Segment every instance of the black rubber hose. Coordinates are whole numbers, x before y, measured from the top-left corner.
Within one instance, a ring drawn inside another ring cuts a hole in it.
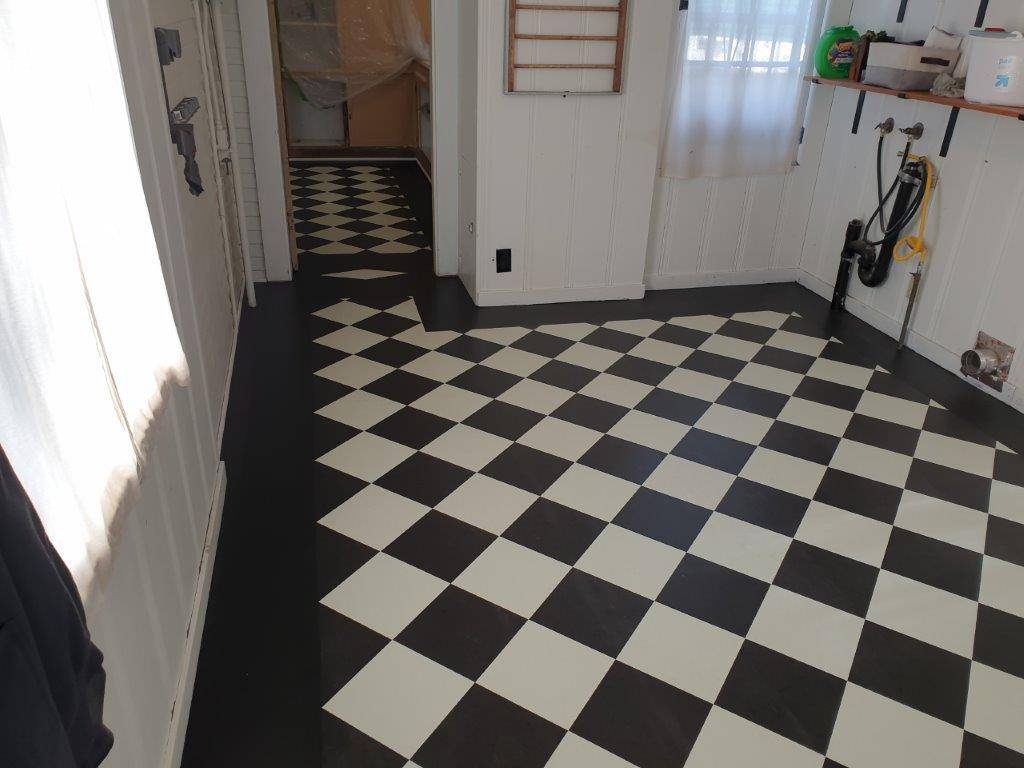
[[[863,245],[882,245],[876,257],[869,259],[863,256],[858,264],[858,276],[862,283],[869,287],[875,287],[882,284],[887,277],[892,263],[894,250],[902,230],[918,211],[924,196],[926,182],[922,175],[920,163],[913,163],[906,167],[905,174],[916,180],[916,184],[910,180],[900,181],[892,211],[892,217],[886,230],[883,240]]]

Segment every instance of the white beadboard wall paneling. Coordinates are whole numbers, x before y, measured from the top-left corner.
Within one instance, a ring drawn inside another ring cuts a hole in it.
[[[244,228],[249,243],[251,264],[254,281],[266,281],[266,269],[264,257],[256,176],[253,161],[253,153],[249,106],[245,83],[245,71],[238,14],[237,0],[219,0],[214,7],[223,20],[225,53],[229,68],[229,98],[236,131],[237,147],[240,166],[237,170],[241,178],[245,213]]]
[[[424,139],[426,151],[431,157],[433,175],[432,179],[434,231],[434,270],[437,275],[456,275],[459,271],[459,139],[461,132],[461,76],[459,60],[460,36],[460,13],[458,0],[432,0],[430,5],[432,38],[431,57],[430,115],[426,127],[429,133]],[[421,118],[421,133],[425,130]]]
[[[477,140],[479,161],[477,172],[477,297],[480,304],[509,304],[642,296],[645,252],[649,226],[671,30],[677,6],[673,0],[631,3],[622,95],[506,95],[505,89],[506,0],[487,0],[478,4],[479,39]],[[601,33],[606,14],[520,12],[519,27],[527,33]],[[518,54],[523,61],[565,62],[597,60],[603,55],[598,42],[523,42]],[[520,86],[583,90],[606,88],[597,80],[608,73],[578,70],[520,73]],[[512,272],[499,274],[495,271],[495,249],[512,248]],[[599,6],[604,0],[586,0]]]
[[[645,281],[650,289],[713,285],[792,281],[798,266],[819,173],[819,164],[829,157],[825,143],[833,95],[820,89],[811,89],[806,107],[803,142],[798,151],[798,165],[786,175],[755,177],[679,179],[659,176],[656,181],[647,249]],[[852,0],[834,0],[828,4],[823,27],[849,22]],[[676,60],[671,67],[682,66]]]
[[[188,388],[173,388],[153,441],[138,500],[127,516],[108,571],[89,597],[86,612],[92,634],[105,655],[106,679],[105,720],[115,733],[115,746],[104,767],[162,766],[179,682],[187,669],[187,639],[213,497],[236,320],[230,313],[223,266],[187,236],[195,210],[182,204],[180,168],[169,139],[152,29],[158,25],[195,29],[188,0],[151,0],[147,3],[111,0],[111,11],[141,169],[171,304],[193,378]],[[216,197],[208,192],[193,202],[216,207]],[[201,82],[177,84],[200,92]]]
[[[892,114],[898,127],[921,121],[927,126],[924,139],[915,145],[915,152],[928,155],[937,167],[939,182],[930,217],[927,238],[931,251],[911,325],[910,346],[949,370],[958,371],[960,352],[972,346],[980,329],[1021,349],[1024,345],[1024,314],[1020,310],[1019,288],[1024,278],[1024,252],[1020,247],[1024,226],[1024,127],[1017,121],[966,111],[961,111],[947,158],[938,157],[950,110],[942,106],[871,94],[866,97],[859,135],[849,133],[858,94],[842,89],[818,88],[827,91],[833,107],[828,118],[820,170],[813,194],[800,265],[808,277],[800,281],[826,296],[831,294],[846,220],[867,217],[875,203],[874,151],[878,135],[871,129],[881,119]],[[933,24],[963,34],[974,24],[979,3],[936,0],[911,0],[903,25],[896,25],[897,0],[855,0],[851,20],[860,29],[889,29],[905,40],[921,39]],[[850,286],[851,310],[891,335],[896,335],[905,311],[909,264],[894,264],[886,284],[872,290],[853,280]],[[991,0],[985,25],[1024,30],[1024,2]],[[1002,398],[1024,410],[1024,367],[1018,360]],[[889,179],[896,169],[902,143],[896,135],[887,140],[884,175]]]
[[[458,134],[457,141],[458,163],[458,275],[475,302],[477,297],[477,249],[479,229],[477,223],[478,193],[478,136],[477,107],[478,81],[478,46],[481,35],[478,20],[478,5],[476,0],[456,0],[458,34],[457,57],[458,83]],[[435,14],[439,12],[437,6],[440,0],[434,0]],[[437,232],[435,238],[444,237]]]

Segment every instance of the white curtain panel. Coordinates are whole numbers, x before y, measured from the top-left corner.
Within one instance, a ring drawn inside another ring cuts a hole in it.
[[[106,0],[0,0],[0,442],[38,511],[47,532],[83,592],[87,593],[99,565],[108,557],[117,524],[137,491],[148,438],[172,383],[187,383],[187,370],[169,302],[138,167]]]
[[[823,0],[690,0],[688,11],[680,13],[668,101],[669,111],[663,138],[661,172],[665,176],[684,178],[749,176],[788,172],[796,155],[804,93],[803,75],[808,71],[821,22]]]

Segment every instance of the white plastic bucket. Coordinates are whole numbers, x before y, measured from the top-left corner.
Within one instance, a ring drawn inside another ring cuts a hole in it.
[[[970,50],[965,97],[969,102],[1010,106],[1024,106],[1024,35],[1017,31],[1004,37],[993,36],[971,32]]]

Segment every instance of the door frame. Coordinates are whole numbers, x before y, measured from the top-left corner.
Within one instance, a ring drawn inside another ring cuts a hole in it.
[[[295,242],[291,214],[286,130],[276,23],[276,0],[238,3],[259,201],[267,277],[269,281],[291,280],[294,267]],[[458,273],[458,60],[458,0],[431,0],[431,120],[433,153],[432,172],[433,244],[434,270],[437,275],[453,275]]]

